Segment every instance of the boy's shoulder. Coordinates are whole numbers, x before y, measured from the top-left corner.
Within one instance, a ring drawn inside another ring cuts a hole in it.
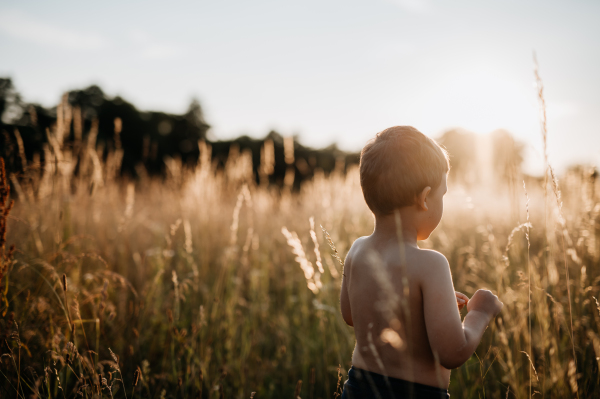
[[[424,264],[431,265],[434,267],[438,267],[442,266],[445,267],[449,266],[447,258],[441,253],[437,251],[430,249],[419,249],[421,248],[415,250],[415,256],[418,257],[418,260],[423,262]]]
[[[367,245],[368,236],[361,236],[356,239],[352,244],[347,254],[347,261],[352,259],[352,257],[363,250],[364,250]]]
[[[351,246],[350,251],[355,250],[359,247],[363,245],[366,243],[370,236],[363,236],[356,238],[352,245]]]
[[[434,289],[440,285],[440,278],[450,274],[450,268],[449,263],[445,256],[439,252],[429,249],[413,249],[410,260],[408,259],[409,255],[407,253],[407,261],[409,273],[421,287],[431,287]]]

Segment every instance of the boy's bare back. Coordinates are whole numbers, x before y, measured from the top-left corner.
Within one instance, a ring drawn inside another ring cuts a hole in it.
[[[342,298],[342,307],[346,299],[351,310],[351,321],[354,326],[357,344],[352,359],[353,366],[393,377],[439,387],[448,387],[450,371],[436,362],[429,339],[436,327],[448,324],[449,329],[440,333],[451,334],[450,328],[463,330],[447,263],[444,256],[434,251],[418,249],[405,244],[406,267],[402,267],[400,246],[397,240],[382,242],[375,235],[356,240],[348,254],[345,265],[345,278],[347,298]],[[408,298],[403,293],[403,276],[408,286]],[[427,319],[429,317],[431,326],[428,334]],[[434,275],[442,278],[432,279]],[[424,298],[424,291],[429,295]]]

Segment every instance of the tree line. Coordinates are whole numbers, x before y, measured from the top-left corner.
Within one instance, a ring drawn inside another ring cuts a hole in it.
[[[57,106],[50,108],[24,101],[10,78],[0,78],[0,155],[5,159],[7,171],[18,176],[25,171],[26,164],[39,162],[43,166],[49,146],[60,145],[75,154],[84,146],[90,135],[94,135],[96,151],[103,160],[116,150],[122,151],[119,175],[134,178],[138,177],[141,170],[151,176],[164,176],[167,171],[165,159],[178,159],[184,167],[195,167],[200,159],[199,143],[204,142],[211,147],[211,161],[218,167],[224,167],[230,154],[251,153],[253,173],[257,182],[265,177],[265,149],[270,149],[270,166],[266,177],[270,183],[283,185],[287,175],[297,188],[304,179],[311,178],[317,169],[329,174],[336,168],[344,169],[359,162],[359,153],[340,151],[335,144],[319,150],[301,145],[295,138],[285,137],[273,130],[260,140],[246,136],[226,141],[210,140],[207,134],[211,126],[206,122],[201,105],[197,100],[193,100],[184,114],[174,114],[157,111],[141,111],[120,96],[109,97],[99,86],[93,85],[84,89],[68,91]],[[494,181],[509,182],[521,173],[524,145],[514,140],[508,132],[499,130],[484,138],[460,129],[450,129],[437,138],[450,152],[453,177],[462,184],[469,185],[479,184],[493,177]],[[481,143],[487,143],[488,152],[482,149]]]
[[[141,111],[120,96],[110,97],[99,87],[94,85],[81,90],[73,90],[65,93],[60,104],[52,108],[25,102],[9,78],[0,78],[0,154],[6,161],[7,173],[24,173],[25,164],[33,162],[45,163],[45,149],[57,143],[71,151],[76,151],[83,146],[91,132],[96,138],[96,150],[104,159],[114,150],[121,149],[123,153],[119,175],[135,178],[140,174],[140,165],[150,176],[163,176],[166,172],[165,159],[179,159],[184,167],[193,167],[199,162],[200,154],[199,142],[206,142],[211,148],[211,158],[217,167],[223,167],[231,153],[251,152],[254,174],[258,182],[261,174],[261,154],[267,141],[272,153],[273,169],[268,176],[270,183],[281,184],[292,167],[295,175],[293,181],[296,186],[319,170],[329,173],[335,169],[358,163],[359,154],[339,150],[335,144],[318,150],[301,145],[295,138],[287,138],[275,131],[270,131],[262,140],[244,136],[226,141],[210,140],[207,135],[210,125],[206,122],[202,108],[197,100],[193,100],[184,114],[174,114],[157,111]],[[291,146],[293,155],[290,162],[289,148],[285,148]]]

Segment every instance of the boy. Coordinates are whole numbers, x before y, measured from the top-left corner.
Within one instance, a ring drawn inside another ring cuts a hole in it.
[[[450,369],[458,367],[468,360],[478,345],[487,326],[500,311],[503,305],[489,290],[478,290],[471,299],[460,293],[454,291],[449,265],[445,257],[436,251],[419,249],[416,241],[427,239],[440,222],[443,211],[443,197],[447,190],[448,155],[437,143],[411,126],[397,126],[382,131],[362,149],[360,163],[360,182],[365,200],[375,218],[375,230],[370,236],[357,239],[350,249],[346,259],[340,299],[343,318],[355,330],[356,344],[342,399],[365,398],[448,398]],[[462,323],[459,311],[465,304],[469,312]]]

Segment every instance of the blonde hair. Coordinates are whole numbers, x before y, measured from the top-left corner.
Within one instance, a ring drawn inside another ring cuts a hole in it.
[[[448,154],[440,145],[411,126],[395,126],[381,131],[365,145],[361,152],[360,165],[360,183],[366,203],[375,214],[390,214],[396,209],[414,204],[416,197],[424,188],[428,186],[435,190],[441,183],[443,175],[448,172],[450,168]]]

